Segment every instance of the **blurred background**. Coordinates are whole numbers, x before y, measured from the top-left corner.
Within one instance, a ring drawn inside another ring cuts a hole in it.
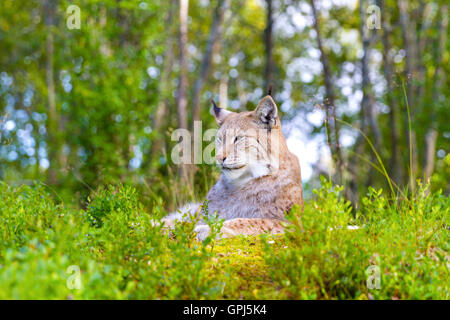
[[[87,196],[94,190],[107,184],[132,184],[140,190],[142,201],[149,205],[156,199],[161,199],[169,210],[187,200],[202,199],[219,175],[218,169],[209,165],[192,166],[182,171],[169,158],[175,142],[169,137],[175,128],[193,128],[193,120],[203,120],[203,130],[216,127],[209,100],[213,97],[220,106],[236,111],[253,110],[271,83],[273,96],[278,105],[289,147],[300,159],[306,198],[319,183],[319,176],[324,175],[344,187],[346,197],[355,204],[368,187],[399,190],[414,190],[418,179],[431,182],[432,191],[440,189],[449,194],[450,158],[448,153],[450,144],[448,9],[447,1],[265,0],[78,0],[1,0],[0,8],[0,180],[12,185],[44,182],[58,200],[84,207]]]

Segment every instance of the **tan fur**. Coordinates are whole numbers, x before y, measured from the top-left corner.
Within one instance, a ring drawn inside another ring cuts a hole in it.
[[[222,229],[220,238],[228,238],[233,237],[239,235],[257,235],[263,233],[268,232],[272,234],[276,234],[283,233],[285,228],[286,223],[281,220],[276,219],[254,218],[236,218],[229,220],[225,221]],[[203,240],[209,233],[209,226],[205,225],[198,225],[195,230],[197,234],[198,239]]]
[[[294,204],[303,204],[301,175],[298,158],[288,150],[285,138],[281,131],[281,127],[275,103],[270,96],[266,96],[261,101],[255,111],[235,113],[215,108],[216,121],[221,125],[216,136],[216,158],[222,173],[217,183],[212,187],[207,196],[209,213],[216,213],[225,220],[222,231],[222,237],[229,237],[239,234],[254,235],[266,232],[277,233],[283,232],[284,228],[283,224],[284,214],[290,210]],[[209,227],[205,225],[197,225],[196,230],[199,239],[204,239],[209,233]],[[180,212],[198,209],[198,204],[194,204]],[[179,218],[180,214],[168,216],[174,218]]]

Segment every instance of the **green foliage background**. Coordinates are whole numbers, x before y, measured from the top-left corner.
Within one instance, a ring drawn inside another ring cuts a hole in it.
[[[413,41],[424,44],[423,54],[417,56],[418,74],[407,74],[405,38],[398,1],[366,1],[366,4],[383,4],[382,17],[391,26],[371,33],[370,87],[382,143],[376,143],[374,130],[363,126],[365,119],[361,108],[363,44],[359,30],[367,17],[359,15],[359,1],[317,1],[321,35],[330,66],[341,136],[358,137],[358,128],[369,138],[360,144],[354,142],[343,146],[344,168],[343,187],[336,185],[336,172],[314,168],[310,179],[304,182],[306,203],[303,214],[298,207],[288,215],[293,227],[284,235],[214,240],[214,234],[201,244],[194,239],[193,224],[179,224],[171,238],[155,221],[188,200],[202,201],[220,173],[211,165],[197,165],[189,182],[179,178],[179,168],[171,162],[170,153],[176,142],[169,137],[178,126],[176,99],[180,74],[178,0],[109,0],[1,0],[0,11],[0,298],[5,299],[155,299],[272,298],[295,299],[448,299],[448,232],[450,177],[449,128],[449,50],[448,27],[447,1],[406,1]],[[327,149],[326,121],[311,121],[311,114],[324,111],[325,84],[309,0],[274,0],[273,65],[274,94],[287,136],[299,129],[305,139]],[[220,99],[221,88],[226,85],[227,107],[236,111],[253,110],[264,93],[266,1],[231,0],[223,19],[223,31],[214,47],[211,69],[200,93],[200,115],[204,130],[217,126],[210,111],[209,98]],[[189,5],[188,34],[188,123],[192,125],[194,85],[198,79],[212,26],[218,22],[213,19],[218,0],[190,0]],[[427,137],[432,128],[438,133],[432,156],[434,167],[426,188],[422,186],[427,162]],[[377,264],[381,273],[381,290],[369,290],[366,285],[368,266]],[[68,5],[76,4],[81,10],[81,28],[70,30],[66,25]],[[70,266],[80,267],[82,289],[69,289]],[[410,158],[412,146],[417,153],[412,181],[419,181],[412,191]],[[49,77],[54,80],[55,112],[50,111]],[[387,58],[383,53],[385,33],[392,46]],[[161,124],[156,130],[157,114],[165,106]],[[386,76],[386,62],[392,62],[392,77]],[[409,125],[415,134],[414,146],[409,143]],[[209,221],[218,233],[221,221]],[[346,230],[347,224],[362,226],[356,230]],[[418,96],[409,100],[411,87]],[[413,117],[408,120],[407,104]],[[392,140],[393,128],[399,138]],[[393,193],[387,181],[394,183]]]

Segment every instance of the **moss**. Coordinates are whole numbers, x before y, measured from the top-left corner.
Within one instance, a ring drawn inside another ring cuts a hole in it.
[[[270,266],[267,265],[263,256],[263,252],[264,240],[259,236],[242,236],[233,238],[218,240],[211,249],[214,255],[210,262],[210,267],[209,271],[211,276],[216,276],[219,272],[225,284],[222,289],[221,297],[225,299],[277,299],[280,295],[279,289],[272,279],[269,273]],[[283,248],[284,241],[280,236],[268,235],[268,241],[276,248]]]

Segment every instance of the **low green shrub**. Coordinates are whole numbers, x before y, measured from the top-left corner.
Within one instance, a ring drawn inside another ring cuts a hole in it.
[[[54,202],[42,186],[13,188],[0,183],[0,244],[0,299],[27,299],[31,298],[48,299],[185,299],[216,298],[220,291],[221,284],[204,271],[212,254],[209,244],[213,236],[202,242],[195,241],[194,222],[200,218],[197,212],[193,222],[181,222],[177,224],[172,239],[157,221],[163,214],[161,204],[156,204],[152,214],[146,213],[137,199],[135,190],[129,186],[110,187],[92,194],[86,211],[69,211]],[[77,288],[69,283],[78,283],[82,284]]]
[[[157,198],[149,211],[140,203],[137,191],[129,186],[108,187],[90,194],[86,210],[69,208],[55,202],[42,185],[13,187],[0,182],[0,299],[264,299],[449,299],[448,252],[449,198],[438,192],[431,194],[422,185],[415,194],[397,201],[386,198],[381,190],[370,189],[362,199],[360,208],[355,211],[341,196],[342,189],[323,180],[313,199],[306,201],[304,210],[297,206],[286,216],[291,223],[286,234],[215,240],[223,221],[208,211],[206,202],[201,211],[191,214],[186,221],[178,222],[170,233],[160,224],[160,218],[166,214],[162,200]],[[203,217],[211,227],[212,233],[204,242],[195,241],[194,224]],[[359,229],[346,228],[357,224]]]
[[[265,251],[266,262],[270,267],[270,274],[280,288],[283,297],[299,299],[449,299],[448,254],[448,234],[449,200],[439,193],[429,194],[423,185],[413,197],[393,202],[384,197],[382,191],[370,188],[368,194],[362,200],[362,205],[354,217],[350,204],[340,196],[342,189],[331,185],[327,180],[322,180],[322,188],[315,191],[316,199],[306,203],[304,211],[296,207],[287,218],[293,223],[282,240],[283,247],[271,245],[266,240]],[[359,230],[351,227],[356,224],[360,225]]]

